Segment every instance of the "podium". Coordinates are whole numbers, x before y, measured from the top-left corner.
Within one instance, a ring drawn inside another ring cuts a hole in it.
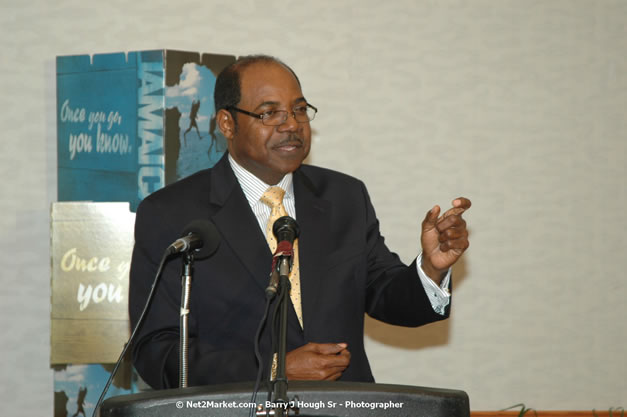
[[[385,384],[318,381],[290,381],[288,389],[288,398],[299,410],[290,410],[289,415],[328,417],[373,417],[377,416],[394,417],[470,417],[469,399],[465,392],[456,390]],[[250,405],[253,383],[230,384],[194,387],[147,392],[110,398],[105,401],[100,410],[100,417],[190,417],[194,416],[213,417],[247,417],[250,412]],[[267,391],[259,391],[256,403],[266,406]]]

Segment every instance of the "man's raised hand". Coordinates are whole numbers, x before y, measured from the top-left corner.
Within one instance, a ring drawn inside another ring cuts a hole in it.
[[[423,252],[422,263],[423,271],[436,282],[441,282],[443,273],[455,263],[469,246],[468,233],[465,220],[462,218],[462,214],[471,207],[471,201],[463,196],[452,201],[453,206],[440,217],[440,207],[436,205],[427,213],[422,223],[421,243]]]

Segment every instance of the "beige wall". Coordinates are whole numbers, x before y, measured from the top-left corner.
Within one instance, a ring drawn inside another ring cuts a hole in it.
[[[0,0],[0,175],[1,286],[0,309],[2,371],[0,401],[7,415],[45,415],[52,412],[52,372],[48,369],[49,341],[49,203],[56,198],[54,58],[61,55],[165,48],[235,54],[262,52],[278,55],[299,73],[308,99],[319,107],[311,162],[358,176],[367,183],[389,244],[407,262],[418,253],[419,222],[434,203],[448,206],[453,198],[463,194],[474,200],[468,219],[471,230],[471,248],[455,272],[454,310],[450,321],[417,329],[401,329],[369,321],[367,346],[378,382],[461,388],[469,393],[473,409],[499,409],[521,402],[539,409],[600,409],[626,405],[627,337],[626,231],[627,55],[627,1],[572,1],[373,1],[117,1],[37,0],[23,3]]]

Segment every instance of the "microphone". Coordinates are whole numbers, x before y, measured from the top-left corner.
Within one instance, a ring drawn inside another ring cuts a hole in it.
[[[283,216],[276,220],[273,226],[273,232],[277,240],[277,247],[281,247],[280,246],[283,241],[289,242],[291,248],[294,240],[298,237],[300,232],[299,227],[295,220],[288,216]]]
[[[289,269],[291,269],[291,264],[293,253],[293,241],[299,236],[300,230],[298,225],[294,219],[288,216],[283,216],[276,220],[273,226],[273,232],[277,240],[277,248],[273,256],[270,278],[270,282],[265,291],[267,298],[273,298],[276,294],[278,290],[280,272],[279,267],[289,262]]]
[[[183,252],[194,251],[195,259],[205,259],[212,255],[217,249],[220,243],[221,238],[214,224],[207,220],[196,219],[192,221],[187,225],[182,233],[182,237],[173,242],[167,249],[167,253],[170,255]]]

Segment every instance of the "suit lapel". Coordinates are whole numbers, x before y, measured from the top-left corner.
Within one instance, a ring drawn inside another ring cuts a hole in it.
[[[229,246],[262,291],[268,286],[272,255],[258,223],[232,170],[226,154],[212,169],[210,196],[210,216],[222,235],[222,243]],[[319,301],[319,277],[322,272],[323,263],[328,251],[327,236],[331,206],[330,202],[317,196],[316,186],[300,169],[294,172],[294,188],[297,218],[300,229],[299,247],[301,288],[302,294],[301,298],[305,333],[305,340],[307,340],[307,322],[316,315],[315,306]],[[290,305],[289,319],[290,334],[294,335],[301,331],[293,306]]]
[[[300,229],[299,246],[301,297],[305,336],[305,340],[308,340],[308,322],[315,316],[317,303],[324,302],[319,299],[320,289],[320,275],[323,269],[323,263],[328,251],[329,220],[331,212],[331,203],[327,200],[320,198],[316,186],[309,177],[300,169],[294,172],[294,188],[296,207],[296,213]]]
[[[222,234],[223,244],[228,244],[260,288],[264,290],[268,284],[271,261],[271,254],[265,239],[259,227],[258,223],[232,170],[226,155],[212,169],[210,202],[211,206],[211,216],[216,226]]]

